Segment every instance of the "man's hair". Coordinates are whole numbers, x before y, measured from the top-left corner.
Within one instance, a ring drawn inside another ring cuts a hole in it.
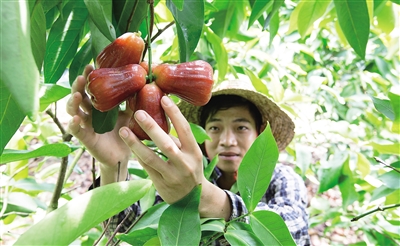
[[[246,107],[255,121],[256,127],[257,132],[260,133],[260,129],[262,124],[262,117],[260,112],[254,104],[248,100],[242,97],[234,95],[218,95],[212,97],[208,103],[204,106],[203,106],[201,111],[199,120],[200,126],[205,127],[207,120],[214,116],[218,111],[222,110],[226,110],[233,107],[242,106]]]

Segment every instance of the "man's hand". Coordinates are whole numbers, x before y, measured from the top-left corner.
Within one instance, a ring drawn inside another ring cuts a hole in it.
[[[93,66],[87,65],[83,74],[83,75],[77,77],[72,86],[71,92],[71,96],[67,103],[67,113],[72,116],[68,126],[69,132],[79,140],[96,160],[100,162],[102,181],[115,182],[114,177],[120,176],[120,180],[125,180],[126,174],[127,163],[132,154],[130,150],[122,140],[118,133],[119,129],[123,126],[128,126],[132,111],[128,108],[127,110],[119,112],[118,119],[114,130],[103,134],[99,134],[94,131],[92,124],[92,105],[90,99],[85,91],[85,86],[87,82],[87,75],[93,70]],[[111,175],[109,180],[105,175]],[[118,175],[117,170],[120,170],[120,175]],[[121,167],[118,167],[118,163],[120,163]]]
[[[204,217],[220,217],[228,219],[231,211],[228,197],[224,191],[212,184],[204,177],[203,170],[203,155],[191,131],[189,124],[176,105],[165,95],[161,101],[162,106],[175,128],[178,135],[179,141],[176,140],[163,131],[157,124],[145,111],[141,110],[136,111],[134,115],[138,123],[168,159],[167,161],[163,160],[159,156],[146,146],[126,127],[120,128],[120,134],[122,138],[138,159],[139,162],[148,173],[156,188],[161,197],[168,203],[171,204],[186,196],[197,184],[202,184],[202,192],[200,204],[200,214]]]

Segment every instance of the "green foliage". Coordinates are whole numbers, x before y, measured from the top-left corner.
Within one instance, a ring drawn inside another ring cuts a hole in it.
[[[353,244],[374,245],[398,245],[399,196],[400,112],[398,37],[394,33],[398,32],[399,1],[376,0],[372,1],[258,1],[155,1],[154,31],[151,46],[155,61],[181,62],[203,58],[214,67],[216,83],[228,78],[250,79],[258,91],[274,99],[296,122],[296,137],[279,159],[292,164],[316,193],[309,198],[310,230],[322,228],[321,236],[331,244],[346,244],[329,237],[338,229],[352,229],[357,237]],[[142,180],[111,186],[101,187],[73,198],[69,191],[75,182],[67,175],[61,184],[63,192],[58,199],[66,204],[46,216],[42,215],[49,204],[44,198],[56,189],[55,177],[61,166],[59,160],[67,164],[69,173],[79,173],[77,164],[83,150],[67,138],[67,134],[57,120],[62,114],[50,119],[45,115],[62,103],[70,91],[63,75],[67,73],[70,86],[87,64],[93,62],[99,52],[117,37],[126,32],[140,32],[147,41],[149,6],[146,0],[124,1],[34,1],[7,2],[1,1],[0,129],[0,156],[2,171],[1,223],[11,231],[23,228],[22,236],[6,234],[19,244],[93,244],[101,234],[100,222],[138,200],[149,203],[154,191],[143,170],[130,168],[129,172]],[[267,211],[254,211],[260,195],[268,186],[272,171],[278,157],[270,131],[265,131],[257,140],[242,163],[238,178],[238,188],[249,210],[250,224],[218,219],[199,219],[194,208],[198,202],[199,186],[183,200],[170,206],[164,203],[149,208],[128,233],[115,236],[131,244],[152,245],[202,242],[206,244],[223,235],[231,244],[257,245],[265,243],[289,245],[294,243],[282,219],[277,214]],[[97,132],[106,132],[114,128],[118,112],[118,108],[104,113],[94,111],[93,123]],[[207,138],[202,128],[191,126],[199,144]],[[172,218],[179,218],[182,223],[176,222],[168,233],[164,228],[171,223]],[[215,160],[205,167],[205,173],[209,178]],[[330,202],[332,193],[338,193],[336,204]],[[261,165],[260,156],[271,165]],[[121,198],[103,199],[108,196]],[[20,220],[27,227],[20,227]]]

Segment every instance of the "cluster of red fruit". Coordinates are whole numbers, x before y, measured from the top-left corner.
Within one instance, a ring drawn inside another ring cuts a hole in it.
[[[197,106],[201,106],[206,104],[210,100],[213,83],[213,71],[211,66],[207,62],[200,60],[175,64],[166,64],[152,65],[152,81],[148,81],[148,64],[142,61],[145,44],[139,33],[125,33],[119,37],[106,47],[102,51],[96,58],[96,68],[88,75],[86,88],[94,107],[101,112],[109,111],[123,102],[127,100],[127,104],[134,112],[137,110],[145,110],[158,124],[165,132],[169,133],[170,128],[169,121],[162,107],[160,101],[163,96],[167,94],[173,94],[184,100]],[[130,121],[129,127],[141,141],[145,139],[150,140],[149,136],[142,130],[133,117]]]

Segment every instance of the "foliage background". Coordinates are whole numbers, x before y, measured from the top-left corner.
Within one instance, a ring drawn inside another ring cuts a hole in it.
[[[394,245],[400,242],[399,207],[376,212],[354,221],[352,219],[373,209],[399,204],[400,102],[399,75],[399,2],[379,0],[371,1],[223,1],[215,0],[201,4],[191,1],[161,1],[155,3],[154,35],[159,35],[152,43],[152,57],[154,62],[179,61],[202,59],[213,65],[217,82],[227,78],[238,77],[251,80],[257,89],[271,97],[292,116],[296,123],[296,135],[294,141],[280,157],[280,161],[294,166],[303,177],[310,192],[310,231],[314,244]],[[1,237],[4,243],[12,242],[30,226],[43,218],[46,210],[51,210],[83,193],[89,182],[91,163],[90,157],[79,144],[64,131],[67,120],[63,104],[68,97],[70,83],[102,48],[126,30],[140,30],[144,38],[147,34],[144,1],[140,1],[129,27],[125,24],[134,6],[124,1],[26,1],[14,2],[1,0],[1,122],[1,172],[2,201],[1,220]],[[100,234],[97,228],[79,238],[85,244]],[[65,179],[59,179],[62,172],[67,174]]]

